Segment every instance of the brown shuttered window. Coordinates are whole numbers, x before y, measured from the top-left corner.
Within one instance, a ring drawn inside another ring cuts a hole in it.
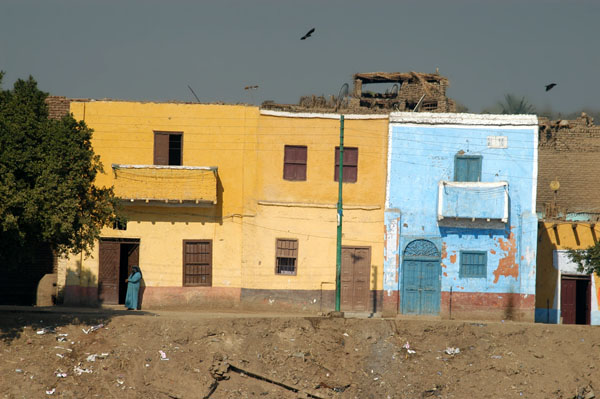
[[[286,180],[297,181],[306,181],[307,159],[307,146],[299,146],[285,145],[284,164],[283,178]]]
[[[182,165],[182,149],[183,139],[182,141],[183,133],[181,132],[166,132],[154,131],[154,165],[167,165],[178,166]]]
[[[212,240],[206,240],[196,241],[188,240],[183,240],[183,286],[212,286]]]
[[[343,162],[343,182],[357,182],[358,160],[358,148],[354,147],[344,147]],[[335,160],[334,177],[334,181],[339,181],[339,147],[335,147]]]
[[[299,241],[295,239],[276,239],[276,267],[275,274],[292,275],[297,275],[298,242]]]

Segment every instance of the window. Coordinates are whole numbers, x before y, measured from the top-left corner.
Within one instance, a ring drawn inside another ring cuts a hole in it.
[[[460,251],[460,267],[459,274],[460,278],[485,278],[487,274],[487,256],[486,252],[482,251]]]
[[[118,219],[116,219],[113,223],[113,227],[111,227],[115,230],[127,230],[127,220],[120,218]]]
[[[457,155],[455,158],[455,162],[454,181],[461,182],[477,182],[481,181],[481,174],[482,158],[481,156],[463,155]]]
[[[276,239],[276,268],[275,273],[285,275],[296,275],[297,271],[298,244],[298,240],[294,239]]]
[[[344,147],[343,162],[343,182],[354,183],[352,182],[357,182],[358,156],[358,148],[354,147]],[[335,147],[335,160],[334,177],[334,181],[339,181],[339,159],[340,155],[339,151],[339,147]]]
[[[438,102],[436,101],[425,101],[422,103],[421,110],[422,111],[432,111],[437,110],[438,106]]]
[[[285,180],[298,181],[306,181],[307,159],[307,146],[298,146],[286,145],[284,148],[284,166],[283,177]]]
[[[212,286],[212,240],[203,240],[199,241],[193,240],[183,240],[183,286]]]
[[[178,166],[182,165],[182,140],[183,132],[168,132],[154,131],[154,165],[169,165]]]

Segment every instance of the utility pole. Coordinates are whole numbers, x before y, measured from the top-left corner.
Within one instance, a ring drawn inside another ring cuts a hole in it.
[[[344,115],[340,115],[340,135],[339,156],[338,179],[338,191],[337,214],[337,234],[336,257],[336,296],[335,311],[340,313],[341,283],[341,271],[342,249],[342,229],[343,207],[342,195],[343,183],[343,165],[344,143]]]

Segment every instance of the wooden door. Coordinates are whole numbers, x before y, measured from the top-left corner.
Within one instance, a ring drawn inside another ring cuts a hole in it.
[[[402,307],[402,314],[420,314],[421,304],[420,283],[421,266],[419,260],[404,260],[403,265],[403,284]]]
[[[440,262],[438,261],[421,261],[421,305],[420,314],[429,314],[434,315],[439,313],[440,307]]]
[[[342,247],[342,254],[341,277],[341,310],[346,311],[368,311],[369,307],[370,287],[370,247]]]
[[[401,305],[403,314],[439,314],[441,297],[441,264],[440,253],[437,248],[432,242],[422,239],[417,239],[409,243],[404,251],[402,267],[402,292]]]
[[[119,279],[120,247],[120,243],[115,241],[100,240],[99,245],[99,262],[98,285],[98,294],[100,302],[107,304],[118,304],[119,298]]]
[[[403,265],[403,288],[402,313],[407,314],[438,314],[440,307],[440,289],[439,272],[440,265],[438,260],[429,260],[405,259]]]

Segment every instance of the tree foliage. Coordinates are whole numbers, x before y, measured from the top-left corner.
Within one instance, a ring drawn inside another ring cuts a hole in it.
[[[518,98],[518,96],[511,94],[506,94],[503,101],[498,104],[500,106],[502,114],[536,114],[536,108],[526,100],[525,97]]]
[[[494,106],[483,110],[483,113],[489,113],[512,114],[535,114],[536,110],[534,106],[530,103],[523,97],[519,98],[518,96],[511,94],[504,94],[504,100],[499,102]]]
[[[600,242],[599,242],[583,250],[568,249],[568,255],[571,261],[577,264],[579,272],[584,272],[589,274],[594,273],[600,275]]]
[[[91,144],[92,132],[82,121],[77,121],[71,116],[66,116],[59,120],[49,119],[45,99],[48,94],[39,90],[34,79],[16,81],[12,90],[0,90],[0,267],[17,264],[29,255],[28,249],[41,243],[48,244],[58,253],[90,251],[102,227],[113,222],[116,216],[116,200],[111,188],[98,188],[93,183],[96,175],[103,170],[98,156],[94,155]]]

